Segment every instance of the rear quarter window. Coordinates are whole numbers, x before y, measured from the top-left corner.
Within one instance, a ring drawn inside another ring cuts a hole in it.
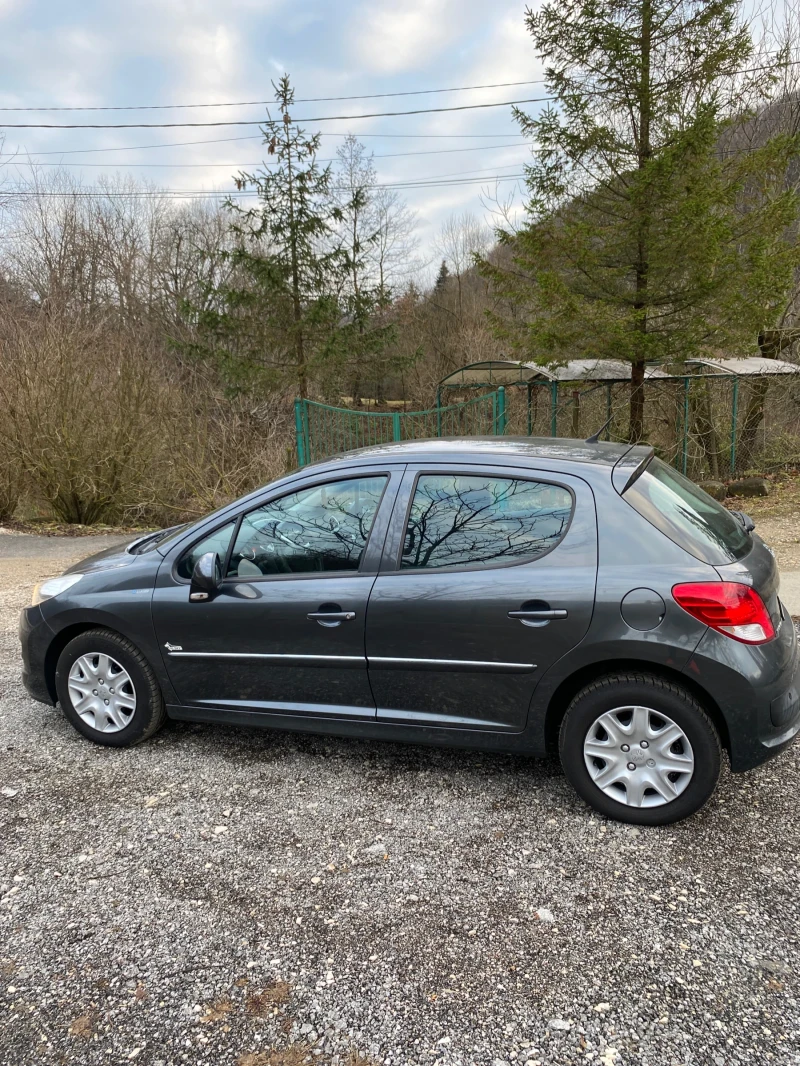
[[[753,545],[752,539],[735,516],[687,478],[660,460],[653,459],[642,474],[623,492],[623,499],[648,521],[673,541],[701,561],[714,565],[725,565],[742,558],[749,553]]]

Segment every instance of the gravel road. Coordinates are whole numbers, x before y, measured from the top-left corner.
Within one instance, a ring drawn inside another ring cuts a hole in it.
[[[723,778],[713,803],[689,823],[642,831],[595,818],[568,788],[555,762],[171,723],[150,743],[129,751],[104,750],[83,740],[56,711],[28,700],[19,681],[17,615],[34,582],[95,547],[88,540],[18,556],[0,537],[0,1064],[95,1064],[263,1066],[407,1064],[701,1066],[800,1064],[799,746],[751,775]]]

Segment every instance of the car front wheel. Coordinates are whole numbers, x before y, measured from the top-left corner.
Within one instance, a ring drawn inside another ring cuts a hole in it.
[[[155,675],[147,660],[133,643],[111,630],[95,629],[80,634],[67,644],[60,654],[56,669],[56,688],[60,703],[66,717],[81,734],[98,744],[120,747],[133,745],[152,736],[164,722],[165,712],[161,691]]]
[[[599,679],[578,692],[568,708],[560,729],[560,753],[564,772],[576,791],[601,814],[623,822],[652,826],[672,823],[697,812],[707,801],[715,789],[721,766],[721,751],[718,733],[704,710],[689,691],[661,678],[645,674],[616,674]]]

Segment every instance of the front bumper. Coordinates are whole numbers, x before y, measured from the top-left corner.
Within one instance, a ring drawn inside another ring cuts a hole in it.
[[[706,632],[686,668],[687,675],[699,683],[717,704],[724,719],[732,771],[741,772],[755,767],[785,750],[800,732],[800,656],[793,622],[786,613],[774,640],[762,645],[745,645],[711,629]]]
[[[40,606],[34,605],[23,609],[20,616],[19,630],[22,652],[22,680],[27,691],[34,700],[52,705],[56,703],[55,692],[49,689],[46,665],[48,650],[54,636],[53,632],[44,620]]]

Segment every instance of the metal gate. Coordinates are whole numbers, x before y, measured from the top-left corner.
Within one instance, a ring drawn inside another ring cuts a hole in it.
[[[502,435],[506,429],[505,390],[501,387],[495,391],[462,403],[420,411],[369,412],[337,407],[302,399],[295,400],[295,417],[298,463],[301,467],[342,451],[395,441],[441,437]]]

